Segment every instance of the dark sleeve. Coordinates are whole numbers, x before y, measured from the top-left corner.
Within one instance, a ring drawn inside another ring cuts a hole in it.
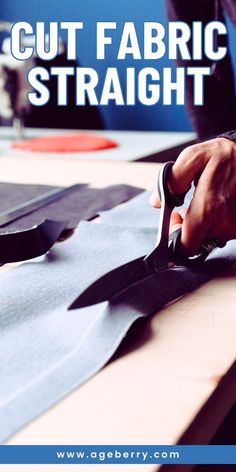
[[[235,144],[236,142],[236,130],[230,130],[232,131],[228,131],[217,136],[220,137],[225,138],[230,140],[234,142]]]
[[[193,82],[191,77],[186,77],[186,103],[188,114],[194,130],[196,131],[200,139],[205,139],[209,137],[216,136],[223,132],[234,128],[236,123],[236,103],[234,89],[233,73],[229,52],[221,61],[213,62],[204,56],[201,61],[196,61],[192,60],[186,61],[179,58],[176,62],[178,66],[186,67],[191,66],[202,66],[211,68],[211,75],[204,78],[204,95],[205,101],[203,106],[197,106],[193,104]],[[200,21],[205,25],[211,21],[216,20],[225,22],[222,9],[222,1],[208,0],[199,0],[196,2],[189,2],[189,0],[166,0],[167,12],[169,21],[184,21],[192,28],[192,21]],[[218,39],[218,46],[228,46],[228,40],[227,36],[220,36]],[[191,44],[189,44],[190,49],[191,51]]]

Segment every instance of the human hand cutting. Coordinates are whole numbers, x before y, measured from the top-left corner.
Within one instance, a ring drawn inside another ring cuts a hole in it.
[[[236,218],[235,214],[236,206],[236,144],[228,139],[222,138],[216,138],[205,142],[188,147],[182,151],[174,165],[169,180],[169,187],[171,192],[175,194],[179,194],[187,191],[193,181],[195,185],[195,190],[193,198],[188,208],[179,212],[173,212],[170,227],[171,232],[182,226],[182,233],[181,240],[182,250],[186,255],[191,256],[195,255],[199,250],[202,243],[206,240],[217,240],[219,246],[223,246],[228,240],[236,238]],[[151,197],[150,202],[155,208],[160,208],[160,199],[156,192]]]

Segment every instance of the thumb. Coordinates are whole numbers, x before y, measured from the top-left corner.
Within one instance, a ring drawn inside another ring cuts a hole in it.
[[[183,219],[183,218],[180,213],[173,211],[171,217],[169,231],[170,235],[172,233],[181,227],[182,227]]]
[[[151,195],[149,199],[149,201],[150,205],[154,207],[155,208],[159,208],[161,207],[161,203],[158,191],[156,189]]]

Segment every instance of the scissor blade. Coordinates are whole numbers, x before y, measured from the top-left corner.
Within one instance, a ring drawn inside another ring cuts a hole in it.
[[[162,266],[155,262],[160,251],[156,248],[146,256],[140,257],[114,269],[101,277],[84,290],[68,309],[77,309],[93,305],[105,301],[109,301],[115,295],[122,290],[135,283],[151,275],[156,272],[166,269],[166,265]]]
[[[103,302],[109,300],[118,292],[123,288],[125,288],[126,284],[126,280],[128,280],[130,275],[134,273],[135,269],[139,267],[141,262],[143,261],[143,257],[140,257],[114,269],[98,279],[86,289],[79,296],[72,304],[68,309],[76,309],[81,308]],[[131,285],[128,281],[127,285]]]

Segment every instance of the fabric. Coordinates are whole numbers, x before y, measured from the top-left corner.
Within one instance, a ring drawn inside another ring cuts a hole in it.
[[[69,240],[56,246],[49,255],[33,262],[28,262],[12,271],[1,275],[1,286],[0,351],[1,365],[0,406],[0,437],[1,441],[26,422],[47,408],[75,387],[82,384],[93,375],[110,359],[133,322],[140,317],[152,314],[166,303],[207,280],[236,257],[235,245],[224,249],[224,258],[221,250],[219,258],[205,263],[205,269],[192,272],[183,268],[174,269],[159,275],[155,275],[120,294],[111,307],[107,303],[81,310],[67,311],[67,307],[82,290],[95,279],[115,266],[149,251],[153,245],[155,231],[148,229],[144,230],[120,228],[112,227],[90,223],[81,223],[74,236]]]
[[[28,260],[46,254],[57,241],[63,237],[67,222],[59,221],[44,220],[41,224],[35,226],[29,229],[15,232],[8,232],[4,234],[0,234],[0,265],[4,264],[18,262]]]
[[[35,152],[48,152],[46,153],[55,152],[59,153],[72,152],[85,152],[96,151],[113,148],[118,146],[118,144],[102,137],[89,134],[74,134],[70,135],[54,136],[49,136],[45,137],[35,138],[14,143],[10,146],[14,149],[17,149]]]
[[[146,191],[141,193],[132,199],[130,201],[128,205],[117,207],[107,211],[106,210],[99,212],[102,224],[103,223],[116,226],[118,224],[127,228],[146,228],[148,227],[157,230],[159,219],[160,212],[151,206],[148,202],[150,196],[149,192]],[[188,206],[192,198],[194,190],[194,186],[193,186],[186,195],[184,204],[177,209],[180,210],[185,207]]]
[[[178,267],[153,276],[123,291],[113,301],[113,305],[106,303],[78,310],[67,309],[78,295],[91,283],[106,272],[128,261],[145,254],[152,249],[156,238],[156,227],[152,229],[153,221],[146,221],[146,227],[127,228],[124,223],[128,215],[127,205],[132,215],[134,208],[133,200],[123,208],[124,213],[117,216],[117,225],[100,224],[81,222],[73,236],[65,242],[55,245],[51,252],[45,256],[23,264],[11,271],[0,274],[1,282],[0,287],[1,303],[0,326],[0,441],[4,441],[12,433],[94,375],[112,356],[130,327],[139,317],[151,315],[166,304],[208,280],[236,258],[236,243],[232,242],[222,249],[215,251],[205,263],[193,271],[183,267]],[[140,207],[138,197],[135,204]],[[148,207],[147,197],[144,206]]]
[[[67,195],[61,199],[42,208],[0,229],[0,234],[4,233],[8,230],[14,231],[29,228],[36,224],[41,223],[44,219],[59,220],[65,220],[69,221],[67,228],[71,229],[75,228],[80,220],[88,220],[94,218],[100,210],[109,209],[126,201],[143,191],[141,188],[133,187],[125,184],[110,186],[102,189],[90,188],[88,186],[81,184],[81,188],[77,191]],[[47,192],[54,188],[49,186],[16,184],[10,183],[0,183],[0,214],[9,210],[15,206],[25,202],[35,197]]]
[[[129,205],[122,206],[118,208],[114,209],[110,211],[101,211],[100,213],[101,223],[117,226],[119,221],[119,226],[124,226],[127,228],[143,228],[150,227],[154,229],[158,226],[160,212],[158,211],[150,205],[146,205],[149,197],[149,193],[146,191],[130,200]]]

